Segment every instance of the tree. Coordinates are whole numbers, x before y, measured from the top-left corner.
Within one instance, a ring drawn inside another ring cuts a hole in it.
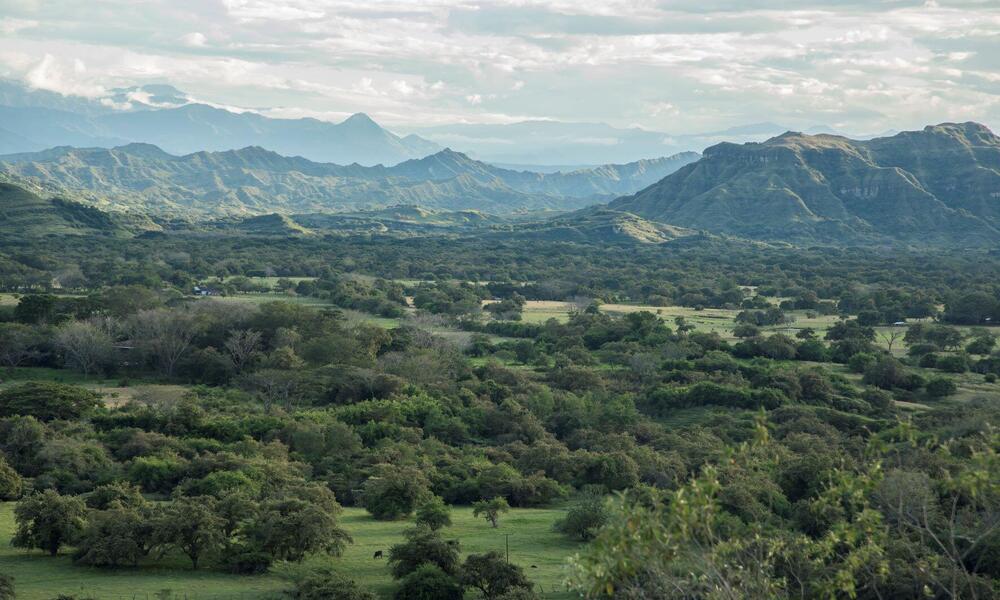
[[[996,338],[990,334],[976,336],[966,347],[966,351],[971,354],[984,355],[988,355],[992,351],[996,344]]]
[[[254,519],[248,527],[247,534],[256,547],[277,559],[300,562],[311,552],[323,552],[336,556],[341,554],[346,544],[352,541],[350,537],[336,522],[340,508],[329,489],[317,487],[308,494],[298,497],[288,497],[267,501],[260,506]]]
[[[464,590],[455,577],[445,572],[435,564],[426,563],[421,565],[403,578],[398,589],[394,595],[394,600],[463,600]]]
[[[891,354],[894,344],[903,338],[906,332],[903,329],[895,327],[891,327],[878,333],[878,337],[886,346],[889,353]]]
[[[343,576],[327,570],[319,570],[310,573],[295,582],[294,588],[289,595],[296,600],[377,600],[376,596],[371,592],[362,588],[355,582]]]
[[[477,589],[485,600],[495,600],[517,588],[531,590],[533,586],[520,567],[507,562],[501,554],[495,551],[482,554],[473,554],[468,556],[462,565],[461,574],[461,580],[464,585]]]
[[[457,541],[448,541],[443,539],[438,532],[425,527],[416,527],[403,532],[405,541],[390,548],[388,560],[392,569],[392,573],[395,578],[400,579],[415,571],[420,565],[428,563],[434,564],[444,572],[452,575],[457,572],[459,561],[459,546]]]
[[[608,511],[603,498],[596,494],[588,494],[581,500],[571,507],[564,518],[555,523],[554,529],[570,537],[583,541],[587,541],[593,538],[597,532],[608,520]]]
[[[98,566],[116,567],[122,565],[137,565],[140,560],[149,553],[152,541],[153,525],[150,511],[117,505],[111,509],[91,511],[89,520],[76,545],[73,561],[83,564]]]
[[[181,551],[191,560],[193,569],[197,570],[199,562],[203,557],[220,549],[224,543],[223,534],[224,522],[215,512],[215,499],[208,496],[180,497],[174,500],[162,510],[156,519],[153,530],[153,543],[160,548],[161,553],[170,548],[175,548]]]
[[[179,361],[190,349],[193,340],[198,330],[196,323],[191,314],[164,309],[142,310],[130,319],[130,331],[136,345],[164,376],[172,376]]]
[[[54,339],[55,345],[62,356],[66,366],[88,374],[112,367],[114,360],[114,341],[110,333],[96,323],[73,321],[59,328]]]
[[[875,362],[868,366],[864,371],[863,380],[865,384],[873,385],[885,389],[891,389],[897,387],[907,387],[907,378],[905,370],[899,361],[890,357],[881,357]]]
[[[478,501],[473,504],[474,512],[474,517],[478,517],[481,515],[491,524],[493,528],[498,528],[499,514],[508,512],[510,507],[506,499],[498,496],[487,500],[482,500]]]
[[[444,527],[451,525],[450,509],[446,503],[438,496],[434,495],[429,497],[418,505],[414,522],[418,525],[423,525],[433,530],[437,530]]]
[[[233,364],[234,370],[239,373],[249,366],[258,355],[262,336],[261,332],[250,330],[240,330],[232,332],[225,342],[225,347]]]
[[[749,323],[738,323],[733,329],[733,336],[739,338],[750,338],[757,337],[760,333],[760,329],[756,325]]]
[[[23,481],[21,477],[7,462],[6,458],[0,453],[0,500],[6,501],[19,499],[23,490]]]
[[[15,519],[17,528],[11,544],[16,547],[30,549],[42,549],[54,557],[63,545],[73,544],[79,537],[86,523],[86,508],[82,500],[76,497],[64,496],[53,490],[46,490],[21,500],[15,507]]]
[[[0,417],[7,417],[16,415],[31,416],[43,421],[77,419],[85,413],[99,405],[100,397],[96,393],[80,387],[50,382],[28,382],[0,391]]]
[[[0,365],[11,367],[16,367],[30,361],[36,360],[41,357],[42,353],[39,349],[43,342],[42,337],[33,326],[17,323],[0,323]]]
[[[378,520],[391,520],[403,518],[412,513],[417,503],[429,494],[427,484],[422,474],[414,469],[390,468],[382,468],[379,473],[365,481],[362,492],[362,502],[366,510]]]

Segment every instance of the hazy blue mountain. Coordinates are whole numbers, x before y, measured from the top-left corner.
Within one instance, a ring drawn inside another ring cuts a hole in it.
[[[252,146],[266,147],[282,154],[305,156],[313,160],[326,162],[393,165],[408,159],[425,156],[441,149],[439,145],[415,135],[399,136],[381,127],[365,114],[355,114],[339,124],[313,119],[274,119],[252,112],[235,112],[191,101],[187,94],[166,84],[113,89],[103,98],[95,100],[30,89],[16,82],[0,81],[0,125],[5,131],[0,137],[3,153],[28,152],[55,146],[98,147],[110,148],[133,142],[154,144],[173,154],[186,154],[204,150],[229,150]]]
[[[457,124],[407,129],[442,145],[460,149],[477,159],[492,163],[519,165],[586,165],[633,162],[647,157],[669,155],[689,151],[699,152],[705,147],[724,141],[761,141],[781,132],[785,129],[771,123],[757,124],[723,131],[692,135],[679,135],[637,128],[618,128],[602,123],[581,123],[534,120],[508,124]]]

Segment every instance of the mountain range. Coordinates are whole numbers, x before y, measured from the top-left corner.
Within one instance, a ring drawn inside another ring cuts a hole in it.
[[[326,212],[405,205],[451,210],[478,210],[500,215],[527,211],[576,209],[637,191],[698,158],[694,152],[622,165],[609,165],[565,173],[536,173],[498,168],[447,149],[420,159],[411,159],[391,167],[319,163],[300,157],[289,157],[258,147],[176,156],[150,144],[131,144],[110,149],[59,147],[40,152],[0,156],[0,175],[49,194],[70,195],[111,210],[139,210],[147,214],[196,217],[277,213]]]
[[[972,123],[947,123],[861,142],[834,135],[807,135],[790,131],[761,143],[722,143],[706,149],[701,159],[684,167],[644,190],[611,202],[608,207],[657,222],[747,238],[790,241],[795,243],[850,244],[906,243],[924,245],[995,246],[1000,240],[1000,139],[983,125]]]

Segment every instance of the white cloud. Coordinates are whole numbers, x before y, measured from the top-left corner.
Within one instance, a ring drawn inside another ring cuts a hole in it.
[[[128,0],[53,0],[43,3],[15,3],[0,21],[0,73],[46,89],[95,97],[106,89],[150,82],[170,82],[218,105],[269,107],[282,114],[339,115],[365,111],[382,120],[413,124],[447,120],[505,122],[516,117],[611,122],[681,133],[762,121],[796,124],[839,123],[851,130],[903,129],[965,111],[1000,125],[996,72],[1000,72],[1000,6],[996,3],[848,3],[840,7],[825,0],[804,0],[791,9],[775,1],[702,3],[691,0],[223,0],[144,0],[140,7]]]
[[[203,34],[199,32],[192,32],[182,36],[181,39],[182,44],[191,47],[204,47],[207,42],[207,37]]]

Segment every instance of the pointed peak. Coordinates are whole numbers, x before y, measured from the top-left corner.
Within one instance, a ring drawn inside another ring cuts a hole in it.
[[[361,112],[357,112],[346,119],[340,124],[345,125],[349,124],[359,126],[363,125],[368,126],[380,127],[368,114]]]

